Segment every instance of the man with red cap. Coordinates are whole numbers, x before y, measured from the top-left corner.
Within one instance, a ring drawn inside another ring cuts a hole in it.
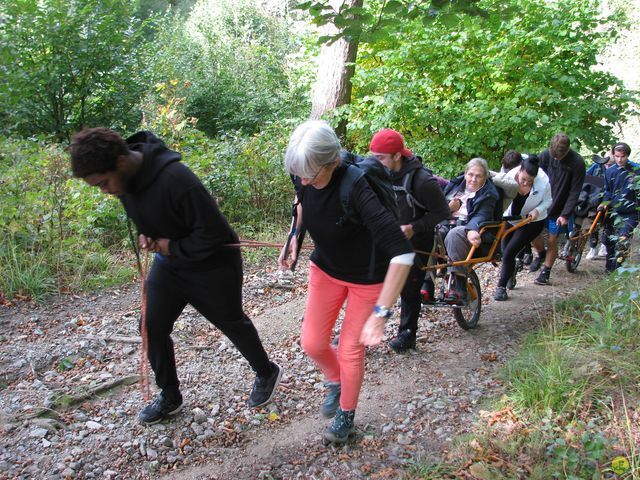
[[[450,209],[437,179],[422,163],[421,159],[405,147],[402,135],[397,131],[390,129],[383,129],[375,134],[370,143],[369,152],[389,169],[393,184],[397,195],[399,210],[399,221],[403,232],[417,250],[430,251],[433,243],[434,229],[439,222],[449,217]],[[427,259],[417,255],[401,294],[401,317],[398,335],[390,343],[390,347],[397,353],[403,352],[416,347],[416,335],[421,307],[421,288],[426,272],[421,268]],[[432,300],[434,293],[430,291]]]

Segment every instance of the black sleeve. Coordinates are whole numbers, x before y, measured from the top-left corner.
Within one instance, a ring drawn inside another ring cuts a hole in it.
[[[574,162],[574,167],[572,173],[570,191],[566,202],[562,210],[561,216],[567,217],[567,218],[573,215],[585,178],[585,166],[581,158]]]
[[[178,208],[186,224],[190,226],[190,234],[180,239],[171,239],[169,246],[171,255],[181,259],[193,262],[203,260],[211,256],[212,252],[217,251],[222,245],[236,241],[232,230],[220,211],[215,201],[202,185],[197,185],[185,191],[178,199]]]

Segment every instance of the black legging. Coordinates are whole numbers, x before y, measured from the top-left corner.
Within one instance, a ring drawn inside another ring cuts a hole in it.
[[[254,325],[242,310],[242,287],[243,275],[241,258],[238,251],[238,256],[229,260],[226,264],[207,271],[174,270],[158,259],[153,262],[147,281],[147,307],[148,357],[156,378],[156,384],[163,390],[174,393],[178,390],[179,382],[177,375],[173,344],[170,334],[176,320],[187,304],[190,304],[225,335],[248,361],[252,369],[259,375],[268,375],[272,367]]]
[[[511,233],[503,240],[501,245],[502,249],[502,263],[498,287],[506,287],[508,281],[515,269],[515,260],[518,253],[521,250],[542,232],[545,222],[544,220],[540,220],[525,225],[517,229]]]

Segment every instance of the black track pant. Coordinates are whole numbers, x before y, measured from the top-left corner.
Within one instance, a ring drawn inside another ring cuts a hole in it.
[[[271,370],[270,363],[254,325],[242,310],[242,289],[243,275],[241,258],[239,254],[225,265],[206,271],[199,272],[171,269],[163,261],[156,259],[153,263],[147,281],[147,307],[148,357],[156,378],[157,385],[168,395],[175,395],[179,387],[179,381],[177,377],[173,343],[170,335],[176,320],[187,304],[190,304],[225,335],[248,361],[252,369],[259,375],[268,375]]]
[[[401,307],[399,331],[410,329],[415,333],[418,328],[418,321],[421,311],[421,296],[420,291],[425,279],[426,272],[421,268],[426,261],[426,259],[423,255],[417,254],[410,270],[408,277],[401,293]],[[431,251],[430,247],[424,251]]]
[[[545,224],[545,220],[541,220],[530,223],[519,228],[512,232],[503,240],[501,245],[502,249],[502,263],[498,287],[506,287],[508,281],[515,269],[515,260],[518,253],[521,250],[541,233]]]

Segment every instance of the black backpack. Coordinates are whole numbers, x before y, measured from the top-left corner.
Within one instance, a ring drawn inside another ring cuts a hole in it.
[[[350,221],[354,223],[362,223],[361,219],[352,207],[350,199],[351,192],[355,184],[361,177],[365,178],[383,206],[398,219],[399,215],[396,194],[393,187],[391,178],[385,167],[374,157],[361,157],[346,151],[341,151],[340,155],[341,159],[348,167],[340,186],[340,198],[343,210],[345,214],[339,221],[339,225],[343,225],[345,222]]]
[[[405,199],[412,211],[412,218],[416,218],[416,206],[423,210],[428,210],[426,206],[417,200],[413,194],[413,181],[417,171],[422,170],[431,176],[434,176],[433,172],[428,168],[423,165],[421,167],[411,170],[404,175],[401,186],[393,185],[393,188],[396,193],[405,193]],[[420,163],[422,164],[422,157],[416,156]]]

